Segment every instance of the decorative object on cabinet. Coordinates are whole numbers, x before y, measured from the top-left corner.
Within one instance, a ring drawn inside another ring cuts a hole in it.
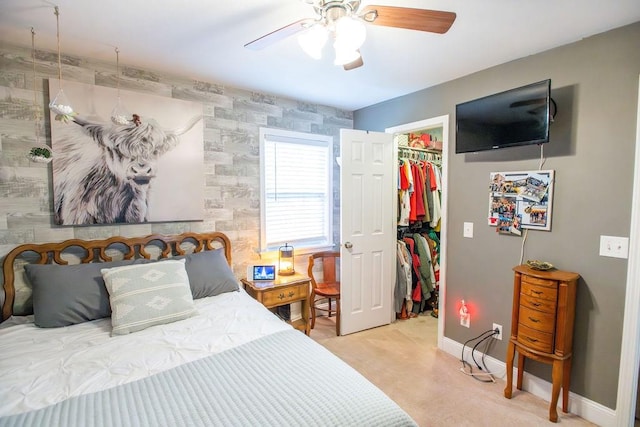
[[[266,307],[270,309],[275,309],[299,301],[301,302],[301,319],[290,322],[293,327],[309,335],[310,331],[310,323],[309,319],[310,307],[310,294],[311,282],[310,278],[302,275],[295,275],[284,278],[278,278],[271,282],[263,282],[246,279],[241,280],[247,293]]]
[[[552,208],[554,181],[554,170],[537,170],[535,171],[503,172],[494,172],[490,173],[489,194],[488,225],[497,227],[496,231],[501,233],[521,235],[521,229],[551,230]]]
[[[272,281],[276,279],[276,272],[275,265],[254,265],[249,268],[250,273],[246,276],[251,280],[256,281]]]
[[[283,276],[287,276],[295,274],[294,259],[294,248],[286,243],[279,248],[279,264],[278,275]]]
[[[62,73],[61,60],[60,37],[59,12],[58,6],[54,6],[54,13],[56,17],[57,35],[57,45],[58,67],[58,91],[56,96],[49,102],[49,108],[55,115],[55,120],[67,123],[77,114],[74,110],[62,88]]]
[[[508,345],[506,361],[507,382],[504,392],[506,398],[512,398],[513,374],[513,364],[515,352],[519,352],[518,357],[517,390],[521,390],[526,358],[552,365],[552,390],[549,411],[549,420],[555,423],[558,419],[557,408],[560,389],[563,391],[562,412],[568,412],[568,401],[570,381],[574,319],[577,282],[580,276],[576,273],[558,270],[542,271],[533,269],[526,265],[520,265],[513,268],[515,272],[513,298],[511,335]]]
[[[545,271],[553,269],[555,267],[550,263],[545,261],[533,260],[526,260],[526,265],[535,270]]]
[[[315,328],[316,310],[328,312],[328,317],[335,313],[336,315],[336,335],[340,335],[340,285],[337,261],[340,257],[340,251],[326,251],[313,254],[309,256],[308,271],[312,286],[311,297],[311,329]],[[319,272],[314,273],[314,267],[317,261],[322,264],[322,280],[315,279]],[[323,306],[319,306],[318,301],[328,301],[328,309]],[[335,308],[332,308],[332,300],[335,300]]]

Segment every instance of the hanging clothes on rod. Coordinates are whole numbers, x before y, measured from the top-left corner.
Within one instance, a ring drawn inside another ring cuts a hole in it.
[[[419,147],[401,146],[398,150],[398,266],[396,278],[395,306],[398,319],[406,319],[417,316],[419,313],[437,308],[439,280],[439,229],[441,217],[441,197],[442,187],[441,182],[442,152]],[[431,313],[437,318],[437,310]]]
[[[440,153],[428,150],[408,147],[400,147],[399,151],[398,190],[398,226],[408,226],[418,221],[429,223],[432,228],[438,228],[441,217],[441,197],[442,185],[441,162],[442,158]]]

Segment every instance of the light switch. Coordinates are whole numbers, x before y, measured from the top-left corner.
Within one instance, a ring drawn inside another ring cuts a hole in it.
[[[471,222],[464,222],[463,229],[463,237],[468,238],[473,238],[473,223]]]
[[[628,247],[629,239],[625,237],[608,236],[602,235],[600,237],[600,248],[599,255],[603,256],[628,259]]]

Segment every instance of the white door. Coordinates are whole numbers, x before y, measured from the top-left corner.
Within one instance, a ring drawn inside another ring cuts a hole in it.
[[[396,215],[394,211],[396,188],[394,164],[397,156],[393,144],[393,136],[389,134],[342,129],[340,146],[341,158],[341,209],[340,216],[341,238],[341,266],[340,270],[341,290],[341,336],[390,323],[392,310],[392,298],[395,281],[395,267]]]

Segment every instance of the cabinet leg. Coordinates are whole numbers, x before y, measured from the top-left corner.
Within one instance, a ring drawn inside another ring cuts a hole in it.
[[[549,410],[549,419],[553,422],[557,422],[558,416],[557,411],[557,407],[560,389],[562,385],[563,375],[563,361],[555,360],[554,359],[552,369],[552,392],[550,405]]]
[[[569,396],[570,378],[572,359],[570,358],[563,362],[563,375],[562,388],[563,396],[562,409],[564,413],[568,413],[568,402]]]
[[[522,390],[523,379],[523,375],[525,368],[525,356],[519,352],[518,357],[518,361],[517,382],[517,388],[518,390]]]
[[[513,371],[513,363],[515,352],[515,347],[513,343],[509,341],[508,346],[506,360],[506,375],[507,373],[506,385],[504,391],[504,396],[510,399],[512,396]]]

